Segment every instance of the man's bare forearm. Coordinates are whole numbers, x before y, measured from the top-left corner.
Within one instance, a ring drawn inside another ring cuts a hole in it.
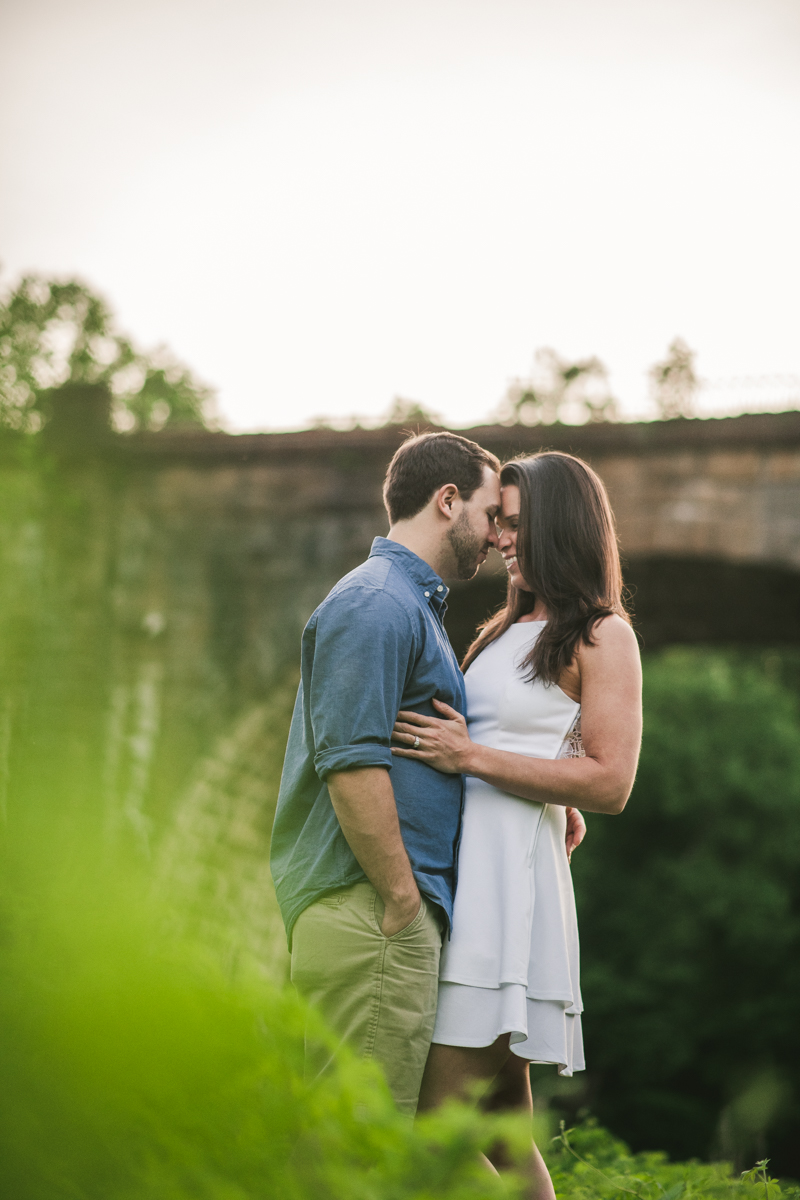
[[[366,767],[353,770],[332,773],[327,781],[333,807],[347,842],[367,877],[383,900],[386,910],[383,926],[384,934],[399,930],[415,916],[419,908],[420,896],[401,833],[394,794],[388,770],[380,767]]]

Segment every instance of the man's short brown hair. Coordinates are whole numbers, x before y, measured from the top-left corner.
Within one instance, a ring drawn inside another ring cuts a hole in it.
[[[415,516],[426,506],[436,490],[447,484],[454,484],[465,501],[482,485],[485,466],[499,473],[500,464],[497,458],[474,442],[451,432],[434,432],[409,437],[399,448],[390,462],[385,479],[383,492],[384,502],[392,524]]]

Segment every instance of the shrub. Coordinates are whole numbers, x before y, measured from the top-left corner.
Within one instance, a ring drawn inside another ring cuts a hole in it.
[[[591,1104],[602,1120],[640,1148],[659,1146],[676,1156],[717,1154],[738,1157],[740,1167],[771,1151],[794,1173],[800,1166],[788,1135],[796,1124],[800,1036],[790,1000],[800,988],[800,731],[795,696],[756,664],[732,654],[674,649],[645,662],[645,739],[636,786],[624,814],[616,820],[589,817],[590,833],[574,862],[581,926]],[[745,1106],[737,1100],[748,1095],[762,1099]]]

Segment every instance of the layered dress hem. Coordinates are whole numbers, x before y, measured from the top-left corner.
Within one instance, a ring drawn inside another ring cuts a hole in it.
[[[515,1055],[530,1062],[556,1064],[560,1075],[571,1078],[573,1072],[585,1069],[580,1013],[571,1012],[564,1001],[533,998],[526,996],[523,985],[505,985],[495,989],[441,982],[433,1043],[476,1048],[490,1045],[501,1035],[510,1034],[510,1048]]]

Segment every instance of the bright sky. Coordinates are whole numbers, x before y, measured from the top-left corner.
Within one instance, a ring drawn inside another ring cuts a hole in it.
[[[5,281],[25,270],[79,275],[107,296],[124,330],[144,347],[165,342],[218,391],[221,414],[230,429],[300,427],[319,414],[377,416],[400,394],[465,426],[494,409],[511,377],[527,374],[535,348],[550,344],[567,358],[599,354],[628,415],[647,410],[646,371],[678,334],[697,350],[699,372],[713,380],[800,373],[800,8],[796,0],[213,0],[4,0],[0,16],[0,248]]]

